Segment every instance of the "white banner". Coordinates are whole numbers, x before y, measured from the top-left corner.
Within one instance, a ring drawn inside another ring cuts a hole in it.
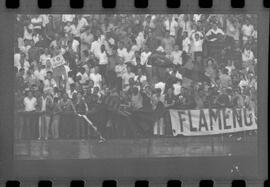
[[[170,114],[173,134],[174,136],[179,135],[191,136],[204,135],[220,134],[237,132],[257,129],[257,119],[253,111],[249,110],[245,108],[237,109],[232,109],[226,108],[224,109],[212,109],[190,110],[170,110]]]
[[[55,68],[60,66],[64,64],[65,64],[65,60],[62,55],[58,55],[54,57],[51,59],[51,61],[52,67]]]

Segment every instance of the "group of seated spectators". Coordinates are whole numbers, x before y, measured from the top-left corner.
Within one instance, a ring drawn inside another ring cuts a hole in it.
[[[135,111],[154,112],[160,113],[160,106],[166,109],[181,109],[186,110],[208,108],[229,108],[234,107],[241,108],[245,107],[257,113],[257,15],[223,15],[219,14],[139,15],[122,14],[112,15],[101,15],[46,14],[42,15],[18,15],[15,27],[16,35],[14,54],[14,60],[16,139],[33,138],[44,139],[73,138],[84,139],[96,136],[85,120],[76,114],[87,115],[100,132],[109,137],[127,137],[140,134],[138,128],[126,125],[123,118]],[[163,130],[157,132],[151,127],[149,134],[170,135],[168,128],[168,119],[154,125],[162,126]]]

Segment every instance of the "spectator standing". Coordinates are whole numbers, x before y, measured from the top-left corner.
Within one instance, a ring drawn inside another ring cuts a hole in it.
[[[74,113],[76,113],[76,110],[73,103],[72,103],[71,99],[69,99],[67,94],[65,93],[64,92],[61,101],[60,99],[60,104],[62,112],[60,126],[60,134],[61,138],[69,139],[70,138],[75,138],[76,136],[74,129],[76,128],[74,126],[75,122],[74,117]]]
[[[53,99],[51,95],[50,96],[50,91],[47,91],[43,93],[39,99],[38,97],[38,103],[40,111],[39,124],[39,133],[38,140],[45,139],[46,141],[49,137],[50,122],[51,122]]]
[[[55,97],[53,100],[52,113],[51,131],[51,132],[53,139],[58,139],[59,137],[59,128],[60,118],[61,110],[62,112],[61,106],[59,102],[59,99]]]
[[[33,131],[35,124],[36,119],[35,118],[34,112],[36,111],[37,101],[36,97],[33,96],[33,92],[31,90],[27,90],[27,95],[24,99],[24,103],[25,119],[25,123],[23,131],[24,129],[26,132],[26,137],[29,138],[33,138]]]

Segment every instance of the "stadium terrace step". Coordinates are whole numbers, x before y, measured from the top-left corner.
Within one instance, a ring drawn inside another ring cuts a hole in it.
[[[162,138],[164,137],[137,139],[117,139],[107,140],[106,142],[100,143],[96,140],[49,140],[45,141],[33,140],[20,140],[15,143],[15,148],[14,148],[16,159],[28,160],[57,159],[79,159],[102,158],[146,158],[169,157],[190,157],[233,156],[255,156],[257,149],[257,138],[253,135],[237,136],[231,137],[218,135],[220,136],[189,137],[176,137]]]

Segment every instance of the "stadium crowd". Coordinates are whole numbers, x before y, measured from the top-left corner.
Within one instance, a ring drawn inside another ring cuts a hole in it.
[[[106,138],[123,137],[142,137],[145,131],[147,135],[171,135],[169,121],[163,114],[168,109],[187,109],[244,107],[257,112],[257,28],[255,15],[186,14],[174,15],[129,15],[125,14],[111,15],[80,15],[66,14],[62,15],[53,14],[49,15],[18,15],[15,27],[16,36],[14,54],[14,62],[16,134],[16,139],[33,138],[44,139],[73,138],[84,139],[96,136],[85,120],[76,114],[86,115]],[[149,123],[148,118],[154,118],[153,125],[148,125],[147,130],[136,122],[140,117],[140,123]],[[133,116],[133,112],[144,112],[144,117]]]

